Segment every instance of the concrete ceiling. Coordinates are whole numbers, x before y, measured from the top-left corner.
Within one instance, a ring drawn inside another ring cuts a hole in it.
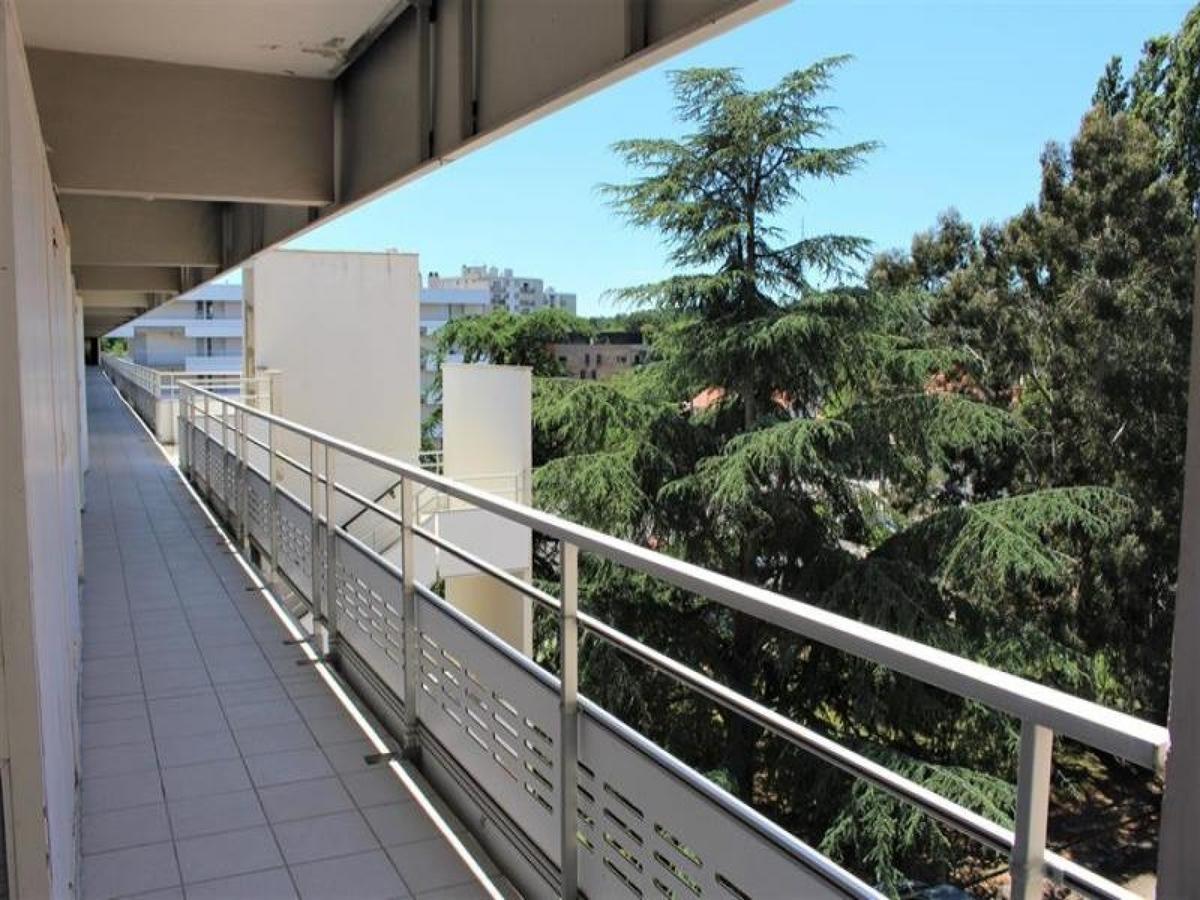
[[[16,0],[49,166],[71,243],[71,256],[88,335],[97,335],[214,276],[575,100],[788,0],[272,0]]]
[[[383,25],[402,3],[392,0],[18,0],[17,4],[26,45],[43,48],[284,75],[323,78],[334,77],[357,42]]]

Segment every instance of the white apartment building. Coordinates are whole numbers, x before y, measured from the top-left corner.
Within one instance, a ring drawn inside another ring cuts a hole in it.
[[[239,372],[243,363],[243,289],[241,284],[209,284],[173,299],[108,333],[108,338],[123,338],[129,341],[131,360],[140,365],[167,371],[212,372]],[[420,293],[419,326],[420,337],[422,418],[428,417],[441,403],[433,393],[437,373],[435,334],[448,322],[459,317],[485,314],[493,307],[492,294],[486,286],[470,287],[422,287]],[[453,354],[446,360],[452,363],[461,362],[461,358]]]
[[[208,284],[172,299],[107,334],[111,338],[123,338],[129,341],[131,358],[135,363],[160,370],[198,372],[240,372],[242,367],[243,341],[243,293],[241,284]]]
[[[430,286],[421,288],[419,325],[421,372],[421,420],[426,420],[440,405],[440,398],[436,391],[438,364],[435,335],[449,321],[466,316],[483,315],[492,309],[492,296],[490,290],[483,286],[467,287],[432,286],[437,273],[431,273],[429,277]],[[452,363],[462,362],[461,356],[452,353],[446,361]]]
[[[436,272],[430,272],[428,283],[430,288],[479,290],[483,289],[489,292],[492,308],[506,308],[513,312],[524,313],[544,308],[559,308],[574,314],[576,310],[577,296],[573,293],[560,292],[544,283],[544,279],[514,275],[511,268],[501,270],[493,266],[478,265],[474,266],[463,266],[459,276],[442,276]]]

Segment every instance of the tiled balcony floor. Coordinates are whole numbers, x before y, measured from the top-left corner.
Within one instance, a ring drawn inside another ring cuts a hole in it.
[[[174,472],[104,378],[92,370],[87,384],[91,455],[83,520],[86,577],[83,594],[82,753],[82,898],[250,898],[466,900],[486,895],[389,769],[368,767],[362,758],[373,749],[314,669],[295,665],[303,653],[285,645],[286,631],[258,593],[247,591],[248,579]]]

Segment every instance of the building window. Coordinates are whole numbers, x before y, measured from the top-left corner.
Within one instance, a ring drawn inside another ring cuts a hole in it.
[[[602,354],[598,353],[596,355],[596,363],[597,365],[601,365],[603,361]]]
[[[590,353],[585,353],[584,362],[585,366],[589,366],[591,363]]]

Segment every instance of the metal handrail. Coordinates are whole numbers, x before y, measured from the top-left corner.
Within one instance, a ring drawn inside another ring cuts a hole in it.
[[[1024,721],[1031,720],[1094,747],[1150,769],[1162,770],[1168,739],[1166,728],[981,664],[721,574],[524,505],[491,495],[409,464],[220,395],[185,381],[182,385],[200,394],[374,465],[555,538],[717,602],[962,697],[1005,712]]]
[[[1022,723],[1017,828],[1011,831],[913,782],[664,655],[585,613],[572,613],[578,626],[792,743],[918,807],[983,844],[1012,854],[1015,896],[1029,897],[1044,871],[1089,894],[1108,897],[1128,896],[1122,889],[1078,865],[1045,850],[1045,824],[1053,734],[1063,734],[1146,767],[1161,769],[1168,741],[1167,729],[1064,693],[701,568],[463,484],[228,398],[183,381],[184,391],[218,403],[254,417],[326,447],[326,460],[331,449],[398,475],[409,494],[410,527],[403,530],[447,552],[562,616],[561,601],[418,525],[409,484],[419,484],[559,540],[566,547],[578,547],[822,643],[1018,717]],[[314,485],[327,480],[291,458],[284,458],[311,477]],[[359,502],[365,499],[333,480],[332,489]],[[198,414],[213,418],[190,400],[188,404]],[[387,518],[403,526],[404,516]],[[362,545],[374,558],[383,557]],[[335,525],[334,532],[351,537]]]

